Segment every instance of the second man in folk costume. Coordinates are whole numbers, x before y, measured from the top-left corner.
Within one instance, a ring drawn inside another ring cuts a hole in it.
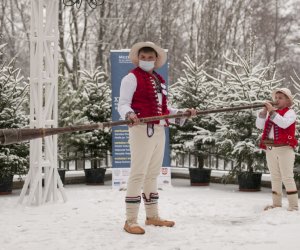
[[[266,210],[282,206],[282,184],[284,184],[286,191],[289,205],[288,208],[289,211],[298,210],[298,195],[297,188],[295,183],[293,171],[295,156],[294,148],[297,146],[297,139],[295,138],[296,122],[296,113],[291,107],[293,103],[293,98],[289,89],[285,88],[273,90],[272,97],[277,104],[275,109],[268,101],[265,108],[259,112],[256,122],[256,128],[263,129],[263,133],[260,147],[266,150],[266,157],[269,170],[271,175],[272,195],[273,204],[265,207]]]

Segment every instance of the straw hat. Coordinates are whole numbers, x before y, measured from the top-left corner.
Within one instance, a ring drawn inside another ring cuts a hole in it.
[[[293,97],[290,90],[286,88],[278,88],[280,89],[275,89],[272,93],[272,97],[273,101],[275,101],[275,97],[276,93],[280,92],[281,93],[282,93],[287,96],[291,103],[292,106],[293,102]]]
[[[146,41],[148,42],[139,42],[133,45],[129,53],[129,58],[133,64],[135,64],[137,67],[139,62],[138,55],[139,50],[144,47],[150,47],[154,49],[157,52],[158,56],[158,57],[155,63],[155,68],[159,68],[165,64],[167,59],[167,55],[165,51],[161,48],[153,43],[154,42],[150,42]]]

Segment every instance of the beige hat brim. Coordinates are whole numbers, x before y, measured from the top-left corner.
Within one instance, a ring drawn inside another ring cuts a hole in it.
[[[134,65],[138,66],[139,62],[138,55],[139,50],[144,47],[150,47],[154,49],[157,53],[158,55],[158,57],[155,63],[155,67],[156,69],[161,67],[166,63],[167,59],[167,54],[164,49],[163,49],[151,42],[139,42],[135,44],[134,44],[131,49],[129,53],[129,58]]]
[[[291,103],[292,106],[293,102],[293,98],[290,92],[289,92],[282,88],[283,89],[277,89],[273,90],[272,94],[272,98],[274,102],[275,100],[276,93],[278,93],[278,92],[282,93],[287,96]]]

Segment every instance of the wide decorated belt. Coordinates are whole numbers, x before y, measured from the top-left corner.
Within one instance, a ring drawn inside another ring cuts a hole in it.
[[[265,139],[264,141],[263,139],[263,144],[265,144],[267,146],[271,147],[275,147],[290,146],[286,143],[276,143],[275,145],[274,140],[270,139]]]

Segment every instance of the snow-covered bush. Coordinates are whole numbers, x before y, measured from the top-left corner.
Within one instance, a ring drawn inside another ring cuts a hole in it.
[[[28,125],[28,117],[25,113],[24,108],[24,102],[28,100],[28,85],[24,80],[21,74],[21,70],[15,67],[15,59],[3,62],[0,66],[0,129],[15,128],[22,128]],[[19,175],[26,174],[28,170],[28,160],[29,152],[28,143],[19,143],[21,144],[16,144],[4,146],[0,146],[0,177],[7,177],[13,175]],[[6,45],[0,45],[0,56],[3,55],[3,50]]]

